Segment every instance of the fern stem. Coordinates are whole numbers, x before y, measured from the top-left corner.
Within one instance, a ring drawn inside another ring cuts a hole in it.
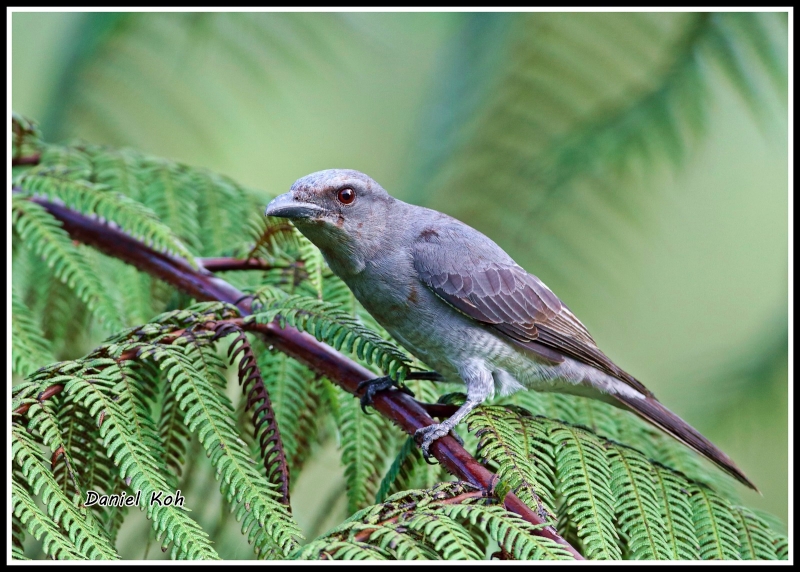
[[[182,260],[156,251],[124,232],[58,204],[39,198],[31,200],[42,206],[61,222],[71,237],[136,267],[167,282],[199,300],[224,302],[236,305],[243,316],[251,314],[250,298],[228,283],[216,277],[205,268],[195,269]],[[350,393],[357,395],[359,382],[374,378],[374,373],[311,336],[291,327],[281,328],[274,322],[267,324],[246,324],[250,329],[265,335],[268,343],[334,382]],[[484,467],[449,435],[434,442],[431,448],[434,455],[450,473],[484,490],[490,491],[496,476]],[[390,391],[375,395],[373,406],[380,414],[394,422],[407,433],[412,435],[419,429],[435,423],[420,403],[400,391]],[[561,545],[577,559],[583,559],[582,555],[556,532],[554,528],[512,493],[508,493],[502,501],[506,509],[517,514],[530,523],[541,526],[535,533]]]

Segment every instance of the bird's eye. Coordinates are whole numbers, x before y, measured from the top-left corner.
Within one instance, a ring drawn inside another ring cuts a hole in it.
[[[341,203],[347,205],[352,204],[356,197],[355,191],[351,188],[344,188],[338,191],[337,198]]]

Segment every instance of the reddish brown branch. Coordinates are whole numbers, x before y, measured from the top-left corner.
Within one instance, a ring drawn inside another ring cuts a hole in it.
[[[12,158],[12,167],[28,165],[35,165],[39,164],[41,155],[37,153],[33,155],[27,156],[21,156]]]
[[[431,404],[425,403],[419,403],[431,417],[448,418],[454,414],[457,411],[458,407],[454,405],[435,403]]]
[[[226,302],[237,305],[243,316],[251,314],[250,299],[227,282],[215,277],[206,268],[194,269],[183,261],[155,251],[136,239],[117,229],[62,206],[38,198],[33,200],[45,208],[63,223],[65,229],[73,238],[126,262],[179,288],[198,300]],[[274,323],[263,325],[251,325],[252,329],[263,334],[269,343],[356,396],[359,382],[375,377],[372,372],[309,335],[292,328],[280,328]],[[450,435],[433,442],[431,452],[447,470],[459,478],[489,492],[495,476],[475,459]],[[398,425],[407,433],[413,435],[416,430],[435,423],[420,404],[404,393],[395,390],[376,394],[373,403],[375,409]],[[547,524],[545,520],[510,492],[504,499],[504,507],[535,525]],[[577,559],[583,559],[579,552],[558,534],[552,526],[547,525],[538,531],[539,535],[552,540],[565,548]]]

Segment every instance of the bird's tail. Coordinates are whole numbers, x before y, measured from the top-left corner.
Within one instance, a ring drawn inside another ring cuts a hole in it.
[[[757,488],[735,464],[729,457],[691,426],[652,397],[635,397],[622,394],[616,394],[612,396],[621,401],[624,406],[644,419],[699,453],[714,463],[724,471],[745,485],[758,492]]]

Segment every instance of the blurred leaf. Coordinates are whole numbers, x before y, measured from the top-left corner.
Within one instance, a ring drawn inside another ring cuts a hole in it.
[[[111,35],[123,33],[140,15],[135,13],[113,12],[108,13],[98,12],[85,13],[81,22],[74,31],[63,56],[64,62],[60,68],[59,76],[51,97],[52,102],[42,123],[42,127],[49,140],[56,140],[64,136],[64,115],[67,103],[74,97],[74,93],[79,84],[75,79],[85,65],[108,39]]]
[[[515,15],[465,14],[461,32],[455,36],[452,54],[440,79],[440,93],[431,113],[422,138],[420,167],[416,183],[409,186],[412,202],[447,210],[449,214],[476,226],[492,229],[492,236],[502,244],[525,248],[550,275],[564,274],[563,258],[583,259],[590,267],[597,264],[584,251],[586,245],[573,242],[555,213],[568,209],[603,234],[619,234],[618,222],[642,223],[638,205],[643,197],[629,181],[643,183],[650,172],[664,166],[680,166],[695,139],[704,132],[715,65],[721,67],[753,109],[763,116],[766,73],[775,89],[786,84],[785,32],[778,33],[780,14],[671,13],[532,13]],[[552,236],[551,242],[536,241],[539,236]]]
[[[331,39],[348,32],[349,23],[337,14],[275,13],[187,13],[86,13],[81,25],[76,28],[60,81],[53,93],[43,130],[51,140],[63,137],[75,122],[101,130],[109,143],[129,144],[143,126],[157,119],[163,134],[191,136],[199,146],[224,155],[216,132],[226,123],[248,121],[237,102],[260,103],[288,96],[280,90],[282,76],[337,65],[337,52]],[[222,68],[225,72],[211,77],[205,72],[211,65]]]
[[[701,377],[704,389],[702,402],[692,401],[697,410],[695,414],[698,418],[710,417],[717,419],[727,418],[726,412],[734,412],[761,399],[770,399],[770,388],[777,384],[785,384],[786,378],[779,373],[786,370],[788,362],[788,323],[785,315],[780,315],[767,322],[753,339],[735,351],[726,352],[724,364],[712,368]]]

